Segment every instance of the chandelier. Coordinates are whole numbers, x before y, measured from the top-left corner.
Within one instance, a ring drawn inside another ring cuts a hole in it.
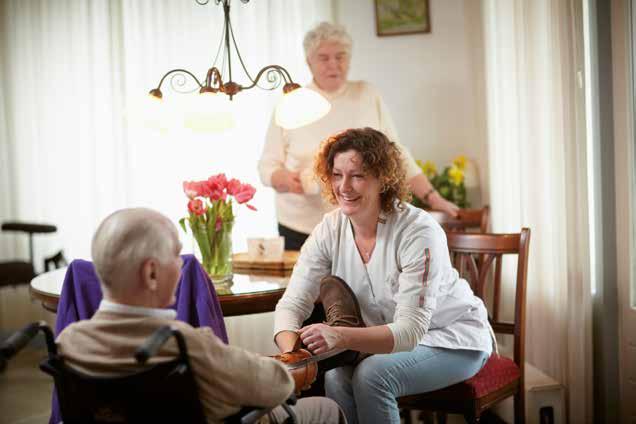
[[[230,0],[214,0],[217,6],[222,4],[224,13],[223,35],[213,63],[202,82],[191,72],[185,69],[173,69],[165,73],[157,86],[148,93],[153,100],[162,100],[163,96],[161,88],[167,77],[173,90],[182,93],[192,93],[181,89],[186,83],[188,78],[192,78],[197,85],[199,93],[194,112],[186,121],[186,127],[220,131],[233,126],[233,117],[222,97],[228,95],[230,100],[239,93],[257,87],[267,90],[274,90],[284,83],[282,89],[284,94],[275,111],[275,122],[284,129],[293,129],[306,125],[319,119],[326,115],[331,107],[330,103],[317,92],[302,87],[293,81],[288,71],[283,67],[275,64],[266,66],[259,70],[255,77],[251,76],[244,63],[237,46],[230,18]],[[232,57],[232,47],[244,73],[248,80],[246,84],[242,85],[233,80]],[[206,5],[211,0],[195,0],[200,5]],[[222,71],[227,70],[227,80],[224,81]],[[221,67],[216,67],[219,59],[223,60]],[[250,0],[241,0],[243,4]]]

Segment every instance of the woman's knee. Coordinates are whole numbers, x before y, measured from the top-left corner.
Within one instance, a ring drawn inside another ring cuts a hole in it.
[[[349,391],[344,389],[351,386],[351,370],[346,367],[341,367],[330,370],[325,373],[324,380],[325,390],[327,394],[339,392],[344,390]]]
[[[391,381],[393,377],[389,371],[385,360],[383,360],[382,355],[374,355],[361,362],[354,370],[352,381],[352,385],[355,391],[366,391],[371,390],[375,391],[390,392],[392,389]]]

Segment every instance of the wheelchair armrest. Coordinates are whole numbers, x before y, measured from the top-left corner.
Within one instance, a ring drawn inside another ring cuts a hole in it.
[[[57,231],[56,226],[52,225],[44,224],[40,224],[21,222],[6,222],[2,224],[1,229],[4,231],[20,231],[25,232],[30,234],[39,233],[52,233]]]
[[[268,413],[273,408],[267,408],[246,407],[230,418],[239,418],[240,418],[240,424],[250,424],[255,423],[262,417]],[[297,418],[294,412],[291,408],[291,405],[295,405],[297,403],[297,399],[296,395],[292,393],[290,396],[281,406],[287,413],[292,423],[297,423]],[[228,421],[233,423],[232,419]]]
[[[29,341],[37,335],[41,322],[34,322],[13,334],[0,345],[0,357],[7,360],[11,358],[29,343]]]
[[[238,422],[241,424],[252,424],[258,422],[259,419],[267,414],[272,409],[270,408],[243,407],[235,416],[230,417],[227,420],[228,423]]]
[[[285,403],[288,405],[295,405],[297,402],[297,396],[293,393],[286,399]]]

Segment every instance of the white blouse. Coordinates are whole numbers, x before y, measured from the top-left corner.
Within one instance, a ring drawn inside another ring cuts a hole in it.
[[[340,277],[352,288],[360,305],[363,320],[367,326],[387,325],[394,337],[394,351],[411,351],[417,344],[455,349],[479,350],[491,353],[494,341],[485,306],[480,298],[474,295],[469,285],[451,265],[444,231],[428,213],[405,203],[405,208],[382,218],[378,224],[375,249],[366,267],[355,245],[350,219],[338,209],[327,214],[304,245],[286,291],[276,307],[275,318],[275,333],[286,330],[296,331],[310,314],[319,295],[319,283],[324,276],[333,275]]]

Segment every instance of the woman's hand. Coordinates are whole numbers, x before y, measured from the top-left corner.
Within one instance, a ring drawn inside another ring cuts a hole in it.
[[[271,177],[271,181],[273,188],[277,191],[282,193],[289,192],[298,194],[302,194],[304,193],[299,172],[291,172],[285,168],[280,168],[273,173]]]
[[[342,334],[338,331],[338,327],[333,327],[323,324],[313,324],[308,326],[304,327],[299,330],[300,337],[305,346],[314,354],[320,354],[332,350],[332,349],[344,347],[343,344],[344,340]]]
[[[445,199],[436,191],[433,191],[428,197],[427,201],[432,209],[444,212],[454,217],[457,217],[459,209],[459,207]]]

